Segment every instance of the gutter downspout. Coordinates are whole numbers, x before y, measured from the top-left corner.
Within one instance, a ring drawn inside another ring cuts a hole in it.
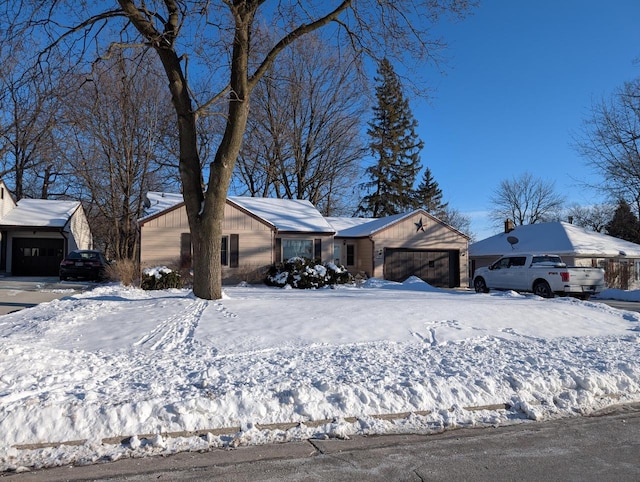
[[[372,236],[370,234],[368,237],[371,242],[372,246],[372,267],[371,278],[376,277],[375,274],[376,265],[375,260],[376,253],[375,252],[375,242]]]
[[[64,231],[64,227],[60,229],[60,233],[62,237],[64,240],[64,246],[63,259],[68,253],[68,244],[69,240],[65,232]]]
[[[274,225],[272,240],[272,245],[271,256],[272,260],[271,264],[274,265],[276,264],[277,255],[276,253],[276,249],[277,245],[276,240],[278,233],[278,229]]]
[[[63,259],[68,254],[69,250],[69,246],[68,245],[69,239],[65,232],[65,228],[66,228],[70,225],[71,220],[77,211],[77,208],[73,213],[67,220],[64,225],[60,229],[60,233],[64,240],[64,246]]]

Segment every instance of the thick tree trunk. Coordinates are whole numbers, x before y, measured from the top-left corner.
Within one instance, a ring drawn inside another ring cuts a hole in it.
[[[222,270],[220,254],[221,250],[222,226],[227,195],[233,170],[240,151],[249,113],[249,97],[250,91],[247,81],[249,50],[249,36],[252,13],[245,12],[245,15],[236,17],[236,34],[234,40],[230,85],[231,91],[229,102],[227,121],[223,137],[214,159],[210,166],[206,195],[200,208],[201,213],[196,220],[195,225],[191,224],[194,255],[194,295],[206,299],[218,299],[222,297]],[[198,234],[194,237],[194,229]]]
[[[193,291],[197,297],[208,299],[219,299],[222,295],[221,261],[220,254],[224,209],[232,172],[240,150],[249,112],[249,96],[256,83],[268,69],[277,55],[297,38],[329,23],[350,6],[352,0],[345,0],[330,13],[314,22],[302,25],[280,40],[267,55],[250,80],[248,64],[251,26],[256,11],[262,2],[228,2],[235,24],[230,70],[228,118],[223,137],[214,160],[210,165],[206,194],[203,190],[203,180],[198,151],[196,123],[197,118],[179,57],[174,48],[174,42],[180,30],[180,10],[175,0],[165,0],[168,12],[163,32],[159,32],[154,24],[147,19],[147,11],[143,12],[130,0],[117,0],[125,14],[158,53],[168,79],[172,100],[177,116],[180,150],[179,162],[183,193],[192,238],[194,282]]]

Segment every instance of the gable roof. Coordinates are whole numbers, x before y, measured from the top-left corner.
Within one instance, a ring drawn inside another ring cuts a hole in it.
[[[607,235],[587,230],[584,228],[563,222],[552,222],[518,226],[510,233],[501,233],[469,245],[469,256],[499,256],[513,252],[544,253],[550,253],[562,255],[619,256],[640,257],[640,245]],[[512,246],[508,241],[509,236],[515,238],[519,241]]]
[[[325,233],[334,234],[335,230],[309,201],[272,198],[233,196],[227,198],[227,202],[247,213],[261,220],[280,232]],[[148,205],[144,217],[140,218],[138,222],[143,222],[148,219],[183,204],[183,198],[181,194],[154,192],[147,193]]]
[[[327,219],[337,232],[335,236],[344,237],[366,237],[372,235],[381,230],[401,220],[414,214],[414,212],[394,215],[381,218],[357,218],[335,217],[328,217]]]
[[[273,198],[245,197],[228,197],[227,200],[269,223],[279,231],[284,232],[300,232],[335,233],[335,230],[320,213],[311,202],[304,200],[297,200]]]
[[[183,203],[183,196],[180,194],[160,192],[147,192],[145,204],[145,215],[142,219],[149,217]]]
[[[326,218],[333,227],[337,231],[336,236],[341,237],[367,237],[375,234],[397,223],[417,214],[426,216],[457,233],[468,238],[468,236],[432,215],[421,209],[418,209],[411,212],[398,214],[380,218],[360,218],[330,217]]]
[[[80,206],[80,202],[76,201],[42,200],[44,199],[21,199],[16,206],[0,219],[0,225],[14,227],[55,227],[60,228],[65,227],[69,220]]]

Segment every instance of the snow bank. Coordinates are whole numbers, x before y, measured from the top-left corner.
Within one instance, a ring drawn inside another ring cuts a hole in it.
[[[226,289],[223,301],[203,301],[184,290],[149,292],[113,284],[0,317],[0,468],[10,470],[194,450],[305,439],[311,437],[345,437],[361,434],[441,431],[450,427],[503,424],[588,413],[607,404],[640,400],[640,347],[639,314],[617,310],[600,303],[565,299],[548,300],[512,292],[488,295],[436,289],[413,277],[402,284],[370,279],[362,286],[306,291],[244,286]],[[61,441],[77,441],[77,445],[49,445]]]

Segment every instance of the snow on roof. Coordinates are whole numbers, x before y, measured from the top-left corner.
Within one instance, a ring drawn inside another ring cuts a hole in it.
[[[335,230],[320,213],[311,202],[304,200],[250,197],[229,197],[228,200],[271,224],[280,231],[303,232],[313,232],[334,233]]]
[[[335,230],[309,201],[303,200],[234,196],[226,198],[232,203],[272,225],[280,231],[333,233]],[[141,221],[177,205],[183,202],[183,198],[181,194],[154,192],[148,192],[147,196],[149,204]]]
[[[344,237],[367,237],[417,213],[420,214],[426,214],[422,209],[418,209],[411,212],[403,213],[380,218],[368,218],[328,217],[326,219],[337,232],[335,236]],[[456,231],[458,230],[445,223],[441,223]],[[427,215],[440,222],[443,222],[427,213]]]
[[[374,218],[369,218],[347,217],[326,217],[327,222],[336,230],[336,235],[339,236],[342,232],[346,232],[348,230],[353,230],[354,232],[360,229],[364,231],[367,229],[362,226],[378,219]]]
[[[380,230],[385,228],[406,217],[413,215],[415,212],[397,214],[381,218],[363,218],[329,217],[327,219],[337,232],[335,236],[346,237],[365,237],[371,235]]]
[[[563,222],[551,222],[519,226],[509,233],[501,233],[469,245],[469,256],[498,256],[514,252],[549,253],[564,255],[626,256],[633,257],[640,257],[640,245],[607,235],[587,230],[584,228]],[[517,238],[517,243],[512,246],[508,239],[510,237]]]
[[[145,206],[145,213],[143,217],[138,220],[141,221],[157,214],[183,202],[183,196],[180,194],[160,192],[147,192],[146,197],[149,202]]]
[[[39,199],[21,199],[17,204],[17,206],[0,219],[0,224],[10,226],[49,227],[64,227],[73,214],[80,207],[80,202],[76,201],[66,201]]]

